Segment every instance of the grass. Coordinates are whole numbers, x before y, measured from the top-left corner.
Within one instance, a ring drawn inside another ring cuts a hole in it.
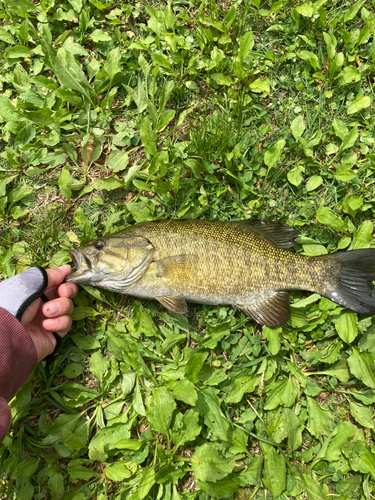
[[[32,265],[56,266],[69,261],[68,250],[95,237],[140,221],[164,218],[207,218],[215,220],[272,219],[297,227],[304,236],[295,250],[310,255],[373,246],[374,190],[374,141],[375,14],[373,1],[306,2],[245,0],[232,3],[197,0],[127,4],[87,0],[23,2],[1,2],[0,153],[0,273],[4,279]],[[41,363],[12,402],[13,424],[0,450],[0,497],[12,499],[158,499],[163,500],[225,498],[252,499],[372,499],[375,493],[374,388],[375,351],[373,318],[359,317],[318,296],[294,292],[291,321],[281,329],[262,328],[231,307],[190,306],[191,314],[185,318],[165,311],[157,304],[82,286],[76,301],[74,328],[51,364]]]

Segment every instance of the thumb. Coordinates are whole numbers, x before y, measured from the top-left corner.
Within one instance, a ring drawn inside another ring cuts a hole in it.
[[[21,324],[25,327],[32,322],[35,317],[37,314],[42,304],[42,300],[39,298],[35,300],[26,308],[26,309],[21,319]]]

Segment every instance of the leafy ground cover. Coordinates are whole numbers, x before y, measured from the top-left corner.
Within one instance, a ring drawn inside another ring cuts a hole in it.
[[[131,223],[169,217],[232,220],[254,217],[276,220],[299,228],[304,236],[295,250],[310,255],[373,246],[375,144],[373,89],[375,74],[375,12],[373,0],[308,2],[246,0],[235,2],[198,0],[126,3],[109,0],[40,0],[1,0],[0,154],[0,274],[4,279],[31,265],[56,266],[69,261],[68,250],[98,235],[110,233]],[[375,329],[372,319],[360,317],[314,294],[292,293],[292,317],[286,328],[261,328],[234,308],[195,306],[188,317],[168,313],[157,305],[83,286],[76,300],[74,329],[51,364],[39,364],[29,381],[12,402],[12,429],[0,449],[0,498],[21,499],[154,499],[163,500],[225,498],[254,499],[289,498],[318,500],[331,498],[371,500],[375,492],[374,404],[375,400]]]

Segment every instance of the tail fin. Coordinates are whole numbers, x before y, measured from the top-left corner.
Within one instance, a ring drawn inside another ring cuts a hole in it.
[[[374,284],[375,278],[375,249],[361,249],[359,250],[341,252],[327,256],[328,258],[336,261],[339,265],[339,272],[332,290],[326,293],[326,297],[338,304],[357,313],[367,315],[375,315],[375,288]]]

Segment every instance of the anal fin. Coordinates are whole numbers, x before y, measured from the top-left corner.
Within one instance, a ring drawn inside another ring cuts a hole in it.
[[[188,311],[187,305],[185,300],[183,297],[173,296],[161,296],[159,297],[155,297],[155,299],[159,301],[165,308],[176,313],[183,314],[187,313]]]
[[[290,318],[290,311],[289,294],[283,290],[278,292],[274,292],[268,296],[254,301],[251,304],[241,305],[237,307],[260,324],[270,327],[277,327],[284,326]]]

